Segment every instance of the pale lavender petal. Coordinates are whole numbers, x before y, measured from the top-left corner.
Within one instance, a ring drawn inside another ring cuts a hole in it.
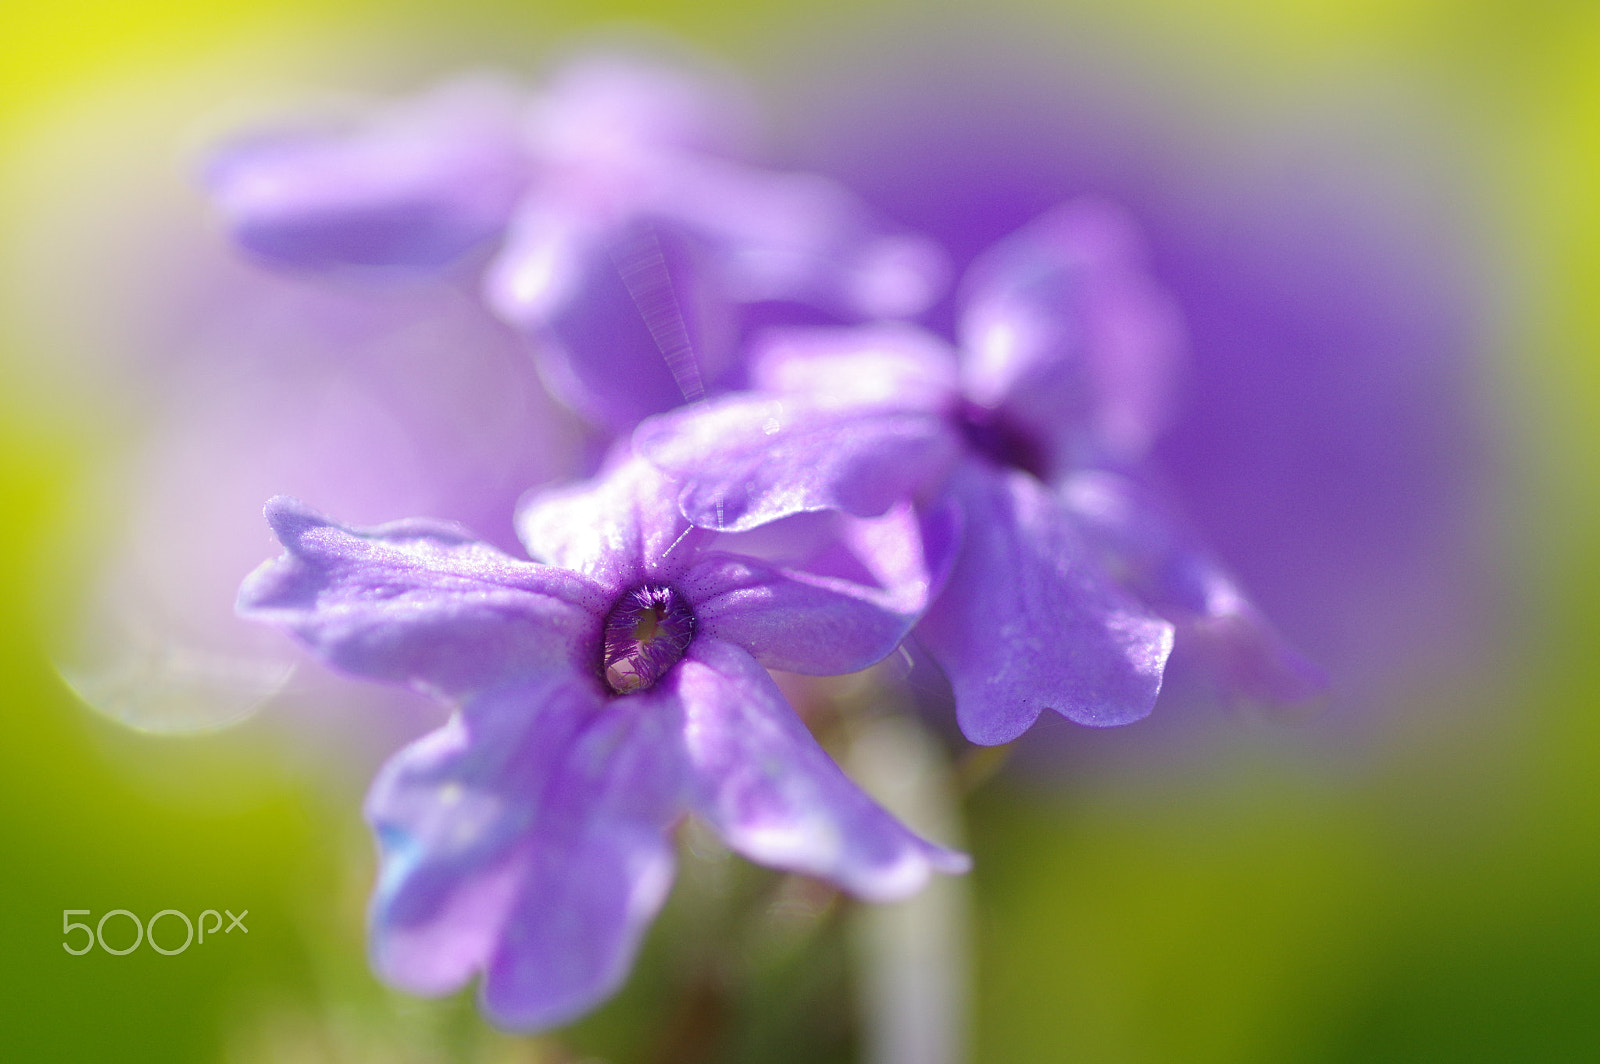
[[[926,508],[919,509],[916,514],[922,568],[927,572],[929,581],[928,595],[930,603],[941,594],[959,555],[965,516],[959,504],[947,497]],[[896,543],[897,536],[887,527],[861,527],[851,533],[849,539],[853,550],[875,573],[902,572],[906,563],[895,557],[900,549]]]
[[[836,511],[804,515],[789,520],[796,521],[824,519],[832,528],[831,534],[804,556],[798,555],[786,566],[819,575],[843,577],[857,583],[868,583],[927,604],[939,592],[953,562],[959,541],[961,511],[953,501],[944,498],[926,509],[902,501],[879,517],[863,518]],[[759,533],[725,534],[718,544],[737,553],[750,553],[745,542]],[[781,561],[781,555],[759,554],[764,560]],[[783,523],[767,527],[781,531]]]
[[[740,303],[774,300],[798,301],[854,317],[907,317],[921,312],[943,292],[950,269],[943,253],[932,241],[896,230],[878,218],[840,184],[819,176],[765,171],[723,159],[746,124],[745,103],[731,86],[645,62],[604,57],[573,65],[557,77],[532,114],[531,139],[539,158],[542,193],[568,209],[618,227],[640,217],[653,217],[665,226],[691,234],[710,250],[711,284],[723,300]]]
[[[1147,451],[1169,408],[1181,345],[1181,326],[1173,303],[1146,271],[1137,230],[1121,210],[1094,200],[1078,200],[1055,209],[995,246],[969,269],[961,325],[966,395],[978,406],[997,413],[1011,432],[1025,435],[1050,462],[1049,472],[1089,457],[1138,458]]]
[[[752,557],[716,551],[704,553],[677,583],[693,602],[700,636],[724,640],[744,648],[769,668],[818,675],[835,675],[864,669],[893,651],[926,607],[932,579],[923,560],[916,519],[907,505],[873,524],[887,526],[857,533],[871,550],[861,567],[867,576],[869,564],[877,568],[878,584],[798,568],[774,566]]]
[[[758,391],[819,396],[832,402],[910,411],[946,412],[955,409],[959,396],[959,371],[955,352],[939,337],[921,328],[897,322],[845,328],[775,328],[767,330],[752,344],[749,356],[752,387]]]
[[[649,579],[656,582],[670,581],[686,569],[711,533],[691,527],[676,505],[676,486],[648,463],[619,451],[613,455],[614,466],[589,482],[538,492],[522,505],[517,516],[517,530],[532,556],[562,568],[578,571],[614,593]]]
[[[633,438],[637,451],[669,475],[686,482],[679,501],[684,515],[697,526],[733,531],[747,530],[792,514],[833,508],[868,517],[883,513],[896,502],[938,485],[960,448],[944,417],[928,413],[832,404],[808,396],[772,396],[746,392],[651,419],[640,425]]]
[[[966,856],[931,844],[904,827],[850,781],[810,735],[764,670],[743,649],[703,636],[697,640],[670,680],[685,714],[684,740],[689,760],[691,805],[735,851],[763,864],[825,878],[849,892],[872,901],[894,901],[918,890],[933,871],[959,873],[969,867]]]
[[[505,223],[524,184],[526,165],[520,142],[521,97],[508,85],[483,80],[455,83],[377,116],[365,127],[346,134],[301,134],[259,138],[236,145],[213,158],[204,178],[236,241],[250,252],[277,264],[306,268],[345,266],[439,268],[495,235]]]
[[[907,502],[897,503],[880,517],[861,518],[836,510],[810,511],[792,515],[748,531],[718,534],[706,543],[706,548],[759,560],[771,566],[844,581],[929,601],[938,592],[951,566],[959,540],[960,508],[944,499],[926,511]]]
[[[927,239],[894,231],[879,221],[843,186],[819,175],[765,171],[707,157],[678,159],[662,170],[655,208],[704,236],[718,251],[719,278],[730,299],[740,302],[781,300],[801,302],[853,318],[909,318],[921,313],[943,293],[951,271],[942,250]]]
[[[642,216],[599,232],[537,219],[520,224],[486,279],[486,295],[503,318],[524,330],[535,346],[545,380],[555,394],[591,422],[620,435],[648,416],[702,397],[728,367],[733,354],[733,310],[713,285],[699,241],[681,230]]]
[[[1046,708],[1084,725],[1120,725],[1146,716],[1154,705],[1173,638],[1172,625],[1152,615],[1111,583],[1099,560],[1062,506],[1031,476],[970,461],[952,478],[952,490],[967,512],[962,550],[943,592],[916,630],[952,683],[961,731],[974,742],[992,746],[1018,738]]]
[[[449,697],[589,666],[607,599],[605,591],[576,574],[514,559],[478,541],[457,525],[419,520],[396,522],[365,531],[342,528],[293,499],[280,496],[267,503],[267,518],[289,553],[260,567],[240,588],[239,613],[290,630],[332,665],[361,676],[414,685]]]
[[[525,885],[533,860],[527,843],[540,800],[579,729],[605,707],[604,695],[586,684],[558,683],[553,686],[521,686],[482,696],[440,729],[412,743],[387,763],[369,793],[365,812],[380,844],[380,873],[370,908],[370,948],[374,968],[391,984],[417,994],[451,993],[487,964],[505,930],[506,919]]]
[[[654,691],[608,700],[565,748],[538,797],[538,812],[527,839],[528,866],[522,888],[485,973],[480,999],[487,1015],[498,1024],[519,1031],[560,1025],[590,1010],[622,985],[644,932],[664,902],[673,878],[674,856],[667,830],[680,813],[683,797],[682,717],[673,698]]]
[[[510,324],[524,330],[540,328],[579,295],[592,263],[602,257],[606,226],[602,219],[577,210],[562,202],[534,193],[526,197],[509,223],[502,247],[485,272],[483,290],[484,300],[497,315]]]
[[[1234,579],[1181,517],[1152,490],[1116,473],[1088,469],[1073,475],[1060,485],[1060,497],[1124,583],[1149,606],[1177,624],[1179,640],[1191,639],[1203,645],[1222,672],[1227,688],[1267,702],[1289,702],[1305,699],[1327,689],[1326,673],[1299,653],[1252,603]]]
[[[846,307],[865,319],[910,319],[921,315],[933,306],[949,285],[952,268],[947,254],[937,243],[922,235],[904,232],[875,232],[860,238],[842,266],[841,286]]]
[[[745,136],[752,121],[751,104],[735,81],[634,55],[594,54],[569,62],[554,74],[533,108],[529,124],[531,137],[546,165],[568,170],[601,167],[611,171],[642,155],[690,150],[727,151]]]
[[[759,392],[728,396],[647,420],[633,434],[635,450],[670,475],[686,482],[681,499],[684,514],[698,526],[742,532],[796,513],[832,509],[874,517],[904,498],[936,487],[961,449],[961,440],[947,417],[956,402],[954,358],[948,347],[927,333],[909,326],[884,325],[847,329],[775,329],[752,354],[752,377]]]

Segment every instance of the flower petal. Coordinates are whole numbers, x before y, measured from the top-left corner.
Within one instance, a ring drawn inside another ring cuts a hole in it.
[[[430,995],[452,992],[487,964],[503,934],[507,917],[524,888],[533,859],[528,841],[543,795],[558,772],[560,759],[585,723],[603,710],[604,697],[584,684],[559,684],[505,689],[481,697],[440,729],[412,743],[386,763],[370,790],[365,811],[380,844],[380,874],[370,909],[372,967],[389,983],[414,993]]]
[[[852,318],[907,318],[921,313],[941,295],[949,279],[949,263],[938,246],[922,237],[893,231],[876,219],[843,185],[819,175],[763,171],[708,157],[683,157],[663,169],[655,203],[663,214],[692,228],[713,246],[722,289],[736,302],[795,301]]]
[[[881,514],[895,503],[940,480],[957,452],[957,442],[942,418],[933,414],[831,404],[805,396],[787,397],[740,394],[647,420],[634,432],[635,449],[669,475],[686,481],[679,501],[684,515],[697,526],[740,532],[792,514],[835,508],[865,517]]]
[[[342,266],[440,268],[502,228],[523,185],[525,168],[518,131],[523,99],[509,86],[487,80],[453,83],[379,116],[366,127],[344,136],[306,134],[265,138],[236,145],[213,160],[204,179],[239,245],[276,264],[309,269]]]
[[[729,396],[647,420],[634,433],[635,450],[669,474],[686,482],[681,500],[684,514],[697,525],[739,532],[793,514],[833,508],[861,516],[881,515],[894,503],[941,479],[961,447],[944,414],[954,400],[952,355],[928,335],[901,325],[845,330],[791,330],[774,334],[753,358],[756,384],[767,391]]]
[[[879,518],[861,518],[843,514],[802,514],[749,533],[718,537],[717,549],[701,556],[677,583],[692,600],[700,634],[742,646],[766,667],[814,675],[836,675],[865,669],[895,649],[926,608],[935,577],[923,558],[922,527],[911,505],[904,502]],[[806,539],[789,564],[743,554],[747,545],[773,551],[775,539]],[[827,528],[789,528],[796,525],[816,525],[820,520]]]
[[[912,833],[851,782],[809,734],[766,672],[743,650],[720,640],[699,636],[670,680],[682,705],[686,724],[684,736],[690,767],[691,807],[715,828],[732,849],[757,862],[830,880],[845,890],[872,901],[896,900],[918,890],[933,871],[960,873],[969,866],[966,856],[932,844]]]
[[[483,288],[484,301],[506,322],[525,331],[540,328],[584,290],[583,280],[597,256],[602,257],[603,231],[599,220],[535,193],[525,198],[509,224],[502,248],[486,270]]]
[[[923,329],[897,322],[846,328],[773,328],[762,334],[750,352],[752,386],[758,391],[809,395],[843,405],[877,405],[896,410],[939,412],[952,408],[958,396],[958,369],[955,354],[943,340]]]
[[[287,628],[334,667],[375,679],[407,683],[451,697],[573,669],[587,670],[608,598],[600,588],[576,574],[513,559],[474,539],[457,525],[419,520],[396,522],[361,532],[339,526],[295,500],[281,496],[267,503],[267,517],[288,552],[251,573],[240,590],[238,609],[243,616]]]
[[[1177,623],[1179,639],[1192,639],[1206,646],[1223,673],[1227,689],[1269,702],[1295,702],[1314,696],[1328,687],[1326,673],[1296,650],[1259,611],[1217,559],[1203,545],[1198,535],[1155,493],[1128,478],[1102,470],[1082,470],[1061,484],[1059,495],[1126,585],[1152,608]]]
[[[1089,457],[1138,458],[1147,450],[1166,413],[1181,343],[1181,326],[1173,303],[1145,271],[1138,235],[1131,221],[1109,204],[1080,199],[1055,209],[995,246],[969,269],[961,324],[964,386],[970,400],[994,411],[1053,458],[1056,470]]]
[[[1096,726],[1120,725],[1146,716],[1153,706],[1173,639],[1172,625],[1149,614],[1111,582],[1069,515],[1031,476],[968,462],[952,477],[952,490],[966,511],[964,543],[944,590],[916,630],[919,637],[943,667],[954,689],[959,725],[970,740],[987,745],[1009,742],[1027,731],[1042,710],[1051,709],[1076,722]]]
[[[731,151],[746,135],[754,119],[747,91],[733,80],[720,78],[705,70],[690,70],[642,55],[600,52],[579,56],[556,70],[533,108],[529,124],[530,134],[542,159],[553,169],[587,174],[592,170],[614,171],[634,158],[672,151]]]
[[[532,337],[547,384],[558,397],[593,423],[620,435],[648,416],[702,397],[731,361],[733,332],[732,309],[709,275],[705,249],[679,228],[642,216],[611,224],[573,214],[560,203],[539,203],[516,219],[505,247],[485,278],[485,297],[500,316]]]
[[[682,808],[683,760],[681,749],[682,722],[674,700],[653,691],[609,700],[564,750],[542,794],[527,846],[528,868],[517,902],[507,917],[499,945],[486,970],[481,996],[484,1011],[498,1024],[519,1031],[557,1026],[586,1012],[615,991],[625,979],[644,932],[666,898],[673,877],[674,857],[667,830]]]
[[[648,463],[620,452],[613,455],[614,465],[595,479],[578,484],[542,491],[530,497],[517,512],[517,531],[531,554],[561,568],[578,571],[614,593],[645,581],[670,582],[683,572],[713,533],[692,528],[675,503],[676,486]]]
[[[885,591],[841,579],[770,567],[756,559],[716,552],[703,556],[685,576],[680,586],[693,598],[699,635],[728,641],[745,649],[767,667],[815,675],[835,675],[863,670],[893,651],[909,631],[926,602],[927,580],[919,586]]]

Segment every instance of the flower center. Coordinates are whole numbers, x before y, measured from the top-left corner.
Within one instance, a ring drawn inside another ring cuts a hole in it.
[[[1047,478],[1049,464],[1043,447],[1017,426],[1009,423],[994,411],[986,409],[968,401],[963,401],[957,415],[961,430],[969,445],[1001,466],[1021,469],[1042,480]]]
[[[693,638],[696,624],[694,615],[680,593],[665,585],[641,585],[623,593],[606,617],[601,673],[609,689],[620,696],[648,689],[681,658]]]

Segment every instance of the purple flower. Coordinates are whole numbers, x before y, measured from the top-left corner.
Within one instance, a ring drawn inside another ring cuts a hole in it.
[[[526,159],[519,138],[523,99],[511,84],[484,79],[450,83],[402,107],[374,115],[365,127],[349,133],[335,129],[256,135],[234,144],[210,161],[204,180],[236,243],[263,261],[302,268],[373,267],[430,271],[445,266],[497,234],[525,185]]]
[[[366,126],[347,133],[259,138],[236,145],[213,162],[207,182],[240,245],[270,262],[294,268],[441,269],[470,261],[468,251],[499,242],[483,273],[483,297],[498,314],[533,338],[551,388],[593,422],[622,432],[647,415],[704,395],[733,364],[740,329],[737,304],[798,302],[847,319],[913,316],[939,296],[947,272],[942,253],[928,241],[891,230],[841,186],[820,176],[761,171],[727,158],[738,108],[729,92],[679,72],[614,58],[590,58],[561,71],[546,91],[526,101],[504,84],[480,82],[454,84],[380,114]]]
[[[744,530],[798,511],[837,509],[863,516],[881,512],[901,498],[949,494],[965,513],[964,541],[947,585],[916,633],[951,679],[961,729],[973,741],[993,745],[1019,737],[1047,707],[1081,724],[1115,725],[1141,718],[1151,711],[1174,638],[1173,620],[1223,641],[1243,678],[1275,694],[1300,695],[1317,680],[1313,669],[1272,633],[1233,582],[1169,513],[1116,471],[1136,469],[1160,424],[1179,341],[1176,314],[1142,268],[1138,243],[1123,216],[1103,204],[1080,200],[1053,211],[995,247],[972,267],[965,280],[960,357],[936,337],[904,325],[777,333],[752,360],[757,394],[731,396],[644,423],[634,436],[640,451],[670,474],[688,479],[680,501],[691,522],[710,527]]]
[[[1182,509],[1186,535],[1203,540],[1287,636],[1330,674],[1333,711],[1302,733],[1323,751],[1370,730],[1400,707],[1418,678],[1470,667],[1494,645],[1504,597],[1491,509],[1501,490],[1483,366],[1486,312],[1501,296],[1475,240],[1483,210],[1440,128],[1421,124],[1402,93],[1353,123],[1342,106],[1256,113],[1247,143],[1213,126],[1192,127],[1151,93],[1147,73],[1131,67],[1124,81],[1096,63],[1064,63],[1058,51],[951,47],[935,33],[890,57],[866,53],[827,71],[799,108],[803,164],[828,172],[946,248],[960,266],[1053,204],[1086,193],[1110,198],[1136,215],[1149,246],[1151,270],[1181,308],[1188,343],[1171,418],[1152,451],[1161,499]],[[1161,713],[1161,727],[1062,745],[1102,763],[1128,755],[1148,769],[1150,750],[1209,746],[1209,713]],[[1163,689],[1162,703],[1230,701],[1204,675],[1181,634]]]
[[[532,1029],[563,1023],[591,1008],[621,984],[645,928],[665,898],[674,870],[669,828],[688,811],[708,822],[734,850],[762,864],[823,877],[868,900],[895,899],[916,890],[933,870],[962,872],[966,857],[920,840],[855,787],[813,740],[762,666],[824,675],[862,669],[895,648],[926,598],[928,577],[919,557],[870,554],[885,587],[775,564],[723,549],[725,538],[686,525],[652,469],[629,461],[594,488],[545,495],[524,512],[520,527],[532,551],[554,565],[516,561],[447,524],[407,520],[360,532],[342,528],[284,497],[269,502],[267,516],[289,553],[252,574],[240,593],[241,613],[289,629],[332,665],[369,678],[410,684],[450,700],[460,710],[446,726],[402,750],[378,776],[366,806],[381,847],[382,868],[371,911],[373,964],[390,983],[423,995],[450,992],[480,971],[485,1012],[507,1028]],[[845,538],[879,535],[872,523],[844,523]]]

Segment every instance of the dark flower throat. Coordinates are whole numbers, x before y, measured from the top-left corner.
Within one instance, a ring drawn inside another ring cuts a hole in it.
[[[641,585],[623,593],[606,617],[604,624],[604,644],[600,672],[608,688],[619,696],[649,689],[682,657],[693,638],[696,625],[695,617],[680,593],[665,585]]]
[[[1045,448],[1019,427],[1010,423],[998,413],[964,400],[955,417],[969,446],[1001,467],[1022,469],[1041,480],[1047,479],[1050,470]]]

